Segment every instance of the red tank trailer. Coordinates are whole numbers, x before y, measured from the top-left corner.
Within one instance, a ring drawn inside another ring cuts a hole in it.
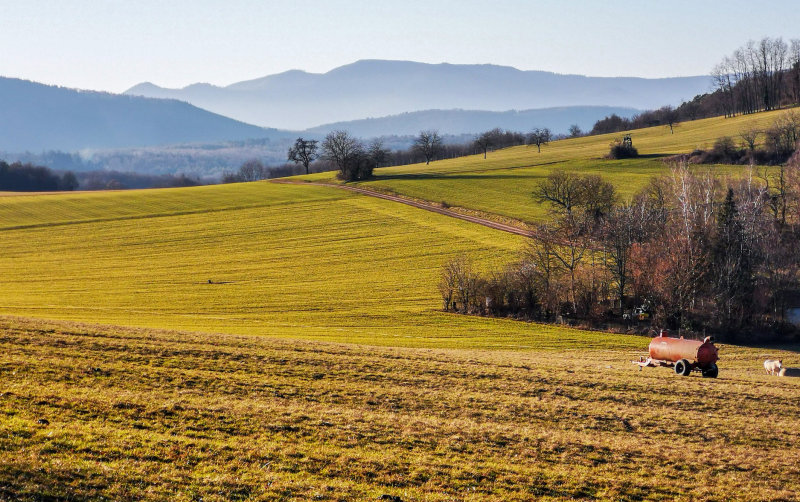
[[[642,367],[650,367],[661,366],[674,367],[676,373],[683,376],[688,376],[693,371],[700,371],[703,377],[716,378],[718,374],[718,368],[716,364],[718,360],[718,349],[714,346],[712,337],[707,337],[702,341],[665,336],[663,330],[657,337],[653,338],[649,346],[649,356],[646,360],[640,357],[640,361],[632,361]]]

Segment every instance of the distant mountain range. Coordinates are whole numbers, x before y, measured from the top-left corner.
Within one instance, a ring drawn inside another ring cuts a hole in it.
[[[467,110],[428,110],[374,118],[328,124],[310,128],[306,132],[323,135],[334,130],[341,129],[346,130],[355,135],[363,137],[401,135],[417,135],[421,130],[434,129],[446,134],[463,134],[478,133],[497,127],[526,133],[535,127],[546,127],[556,134],[566,133],[571,125],[576,124],[584,131],[589,131],[597,120],[613,114],[625,117],[631,117],[640,111],[632,108],[599,106],[576,106],[500,112]]]
[[[202,143],[286,135],[284,133],[247,124],[204,110],[184,102],[77,90],[41,84],[24,80],[0,77],[0,150],[15,152],[51,150],[74,151],[91,148],[113,148],[185,143]]]
[[[425,110],[476,110],[499,111],[578,106],[605,106],[650,109],[669,104],[674,105],[708,91],[711,80],[706,76],[649,79],[628,77],[592,77],[536,71],[523,71],[510,67],[491,65],[428,64],[402,61],[362,60],[319,75],[295,70],[220,87],[208,84],[195,84],[179,89],[162,88],[150,83],[139,84],[126,91],[128,95],[179,99],[208,110],[249,123],[284,129],[301,130],[325,124]]]
[[[556,133],[563,133],[573,123],[588,131],[596,120],[613,113],[629,117],[641,109],[654,108],[688,99],[708,89],[708,77],[687,77],[658,79],[589,77],[520,70],[494,65],[436,65],[399,61],[364,60],[321,74],[292,71],[222,87],[199,83],[182,89],[165,89],[149,84],[139,84],[122,95],[71,89],[0,76],[0,151],[11,152],[58,150],[66,152],[188,144],[200,145],[257,139],[261,149],[279,161],[285,154],[286,144],[299,135],[317,139],[333,129],[345,129],[360,137],[413,135],[424,129],[437,129],[445,135],[475,134],[496,127],[525,132],[534,127],[548,127]]]

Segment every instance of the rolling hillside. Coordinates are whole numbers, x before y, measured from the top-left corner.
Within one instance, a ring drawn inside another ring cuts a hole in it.
[[[17,152],[50,150],[77,151],[82,149],[131,147],[194,142],[212,142],[266,137],[279,132],[236,121],[176,100],[164,100],[77,90],[45,85],[23,80],[0,77],[0,107],[3,119],[0,123],[0,151]]]
[[[208,110],[247,122],[264,126],[300,130],[328,123],[363,119],[431,109],[458,109],[500,111],[569,106],[611,106],[644,109],[657,108],[667,104],[677,105],[709,90],[710,80],[705,76],[652,79],[621,77],[610,78],[563,75],[540,71],[523,71],[510,67],[487,65],[429,64],[404,61],[363,60],[320,74],[314,74],[296,70],[222,87],[205,84],[195,84],[179,89],[162,88],[150,83],[138,84],[125,92],[130,95],[179,99]]]
[[[502,263],[520,249],[524,239],[411,207],[324,187],[256,183],[166,190],[0,197],[0,230],[4,232],[6,251],[0,259],[0,273],[8,286],[0,292],[3,313],[138,326],[275,335],[329,337],[333,330],[348,329],[348,339],[373,343],[434,344],[462,337],[474,340],[476,325],[492,334],[474,343],[500,344],[507,335],[513,340],[540,333],[542,328],[441,314],[435,284],[441,262],[459,250],[482,256],[489,265]],[[602,174],[612,180],[624,196],[634,193],[652,175],[667,172],[660,156],[688,151],[758,120],[766,125],[783,111],[733,119],[710,119],[680,125],[672,135],[665,127],[632,132],[635,146],[647,157],[624,161],[600,160],[613,136],[597,136],[554,142],[538,154],[532,147],[517,147],[491,153],[486,160],[479,156],[377,170],[377,178],[361,185],[525,221],[535,220],[544,211],[530,196],[537,182],[557,167]],[[743,167],[715,167],[720,174],[742,172]],[[332,172],[296,178],[326,180]],[[20,267],[18,257],[24,257],[26,266]]]
[[[766,128],[787,111],[777,111],[726,118],[719,117],[682,123],[671,134],[668,127],[654,127],[630,132],[634,145],[639,150],[640,158],[614,161],[602,159],[607,153],[611,142],[622,137],[624,133],[600,135],[557,141],[543,147],[539,154],[535,147],[521,146],[490,152],[485,160],[482,155],[435,161],[429,165],[421,164],[376,169],[374,180],[357,184],[363,186],[435,202],[444,202],[451,205],[530,222],[536,220],[543,215],[543,208],[534,201],[531,195],[538,182],[555,169],[571,169],[603,175],[614,183],[622,196],[630,196],[646,183],[651,176],[667,172],[663,157],[692,151],[696,148],[708,148],[721,136],[730,136],[736,139],[742,130],[749,127]],[[321,173],[297,178],[305,180],[336,182],[332,173]],[[735,174],[744,172],[744,166],[722,166],[713,168],[720,174]]]
[[[436,286],[441,263],[458,253],[468,253],[490,267],[503,264],[524,245],[524,238],[415,208],[322,185],[255,183],[138,191],[0,196],[0,278],[0,500],[278,500],[503,501],[592,499],[615,500],[796,500],[800,494],[800,413],[796,398],[800,379],[765,376],[761,361],[778,356],[788,365],[800,366],[797,346],[761,348],[721,345],[720,378],[681,377],[662,367],[640,370],[629,362],[645,352],[648,338],[443,313]],[[369,184],[483,205],[495,213],[528,214],[526,186],[556,166],[610,174],[619,186],[631,189],[664,168],[657,156],[614,166],[599,160],[610,138],[594,137],[553,143],[540,156],[527,148],[514,148],[479,157],[381,170],[382,178]],[[745,118],[685,124],[673,135],[657,129],[633,132],[635,145],[656,155],[679,152],[741,126]],[[746,119],[768,121],[774,113]]]
[[[480,319],[460,319],[438,312],[440,301],[433,285],[442,261],[457,248],[499,261],[518,249],[522,239],[442,216],[328,188],[280,185],[263,183],[201,187],[195,189],[0,197],[0,215],[6,248],[0,264],[6,286],[0,294],[3,313],[124,325],[281,336],[342,339],[365,343],[438,346],[451,344],[514,346],[542,331],[536,327],[520,331],[513,323],[500,324]]]

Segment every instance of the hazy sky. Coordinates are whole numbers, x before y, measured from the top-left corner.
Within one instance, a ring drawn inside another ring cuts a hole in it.
[[[437,63],[492,63],[520,68],[603,76],[634,76],[653,77],[707,74],[715,63],[751,38],[772,37],[800,38],[800,0],[743,1],[665,0],[538,1],[502,0],[415,1],[353,0],[306,1],[206,0],[0,0],[0,75],[74,87],[120,92],[144,80],[173,88],[201,81],[222,85],[293,69],[321,72],[361,59],[398,59]]]

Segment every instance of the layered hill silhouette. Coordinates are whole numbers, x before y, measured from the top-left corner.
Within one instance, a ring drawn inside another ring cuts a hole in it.
[[[357,136],[363,137],[401,135],[416,135],[422,130],[433,129],[452,135],[479,133],[496,127],[515,131],[526,132],[535,127],[549,127],[555,134],[566,133],[571,125],[576,124],[584,131],[590,130],[596,121],[612,114],[628,117],[635,115],[639,110],[622,107],[590,106],[576,106],[502,112],[467,110],[429,110],[399,114],[384,117],[332,123],[310,128],[308,132],[321,135],[337,129],[346,130]]]
[[[0,77],[0,150],[14,152],[52,150],[75,151],[88,148],[112,148],[183,143],[202,143],[267,137],[281,133],[237,121],[177,100],[165,100],[78,90],[46,85],[24,80]]]
[[[183,100],[205,109],[249,123],[284,129],[302,130],[323,124],[400,114],[413,111],[454,109],[498,111],[577,106],[609,106],[649,109],[669,104],[676,105],[708,90],[710,83],[708,76],[650,79],[630,77],[593,77],[557,74],[543,71],[524,71],[511,67],[491,65],[428,64],[403,61],[363,60],[319,74],[295,70],[220,87],[208,84],[195,84],[179,89],[162,88],[150,83],[139,84],[125,92],[130,95]]]

